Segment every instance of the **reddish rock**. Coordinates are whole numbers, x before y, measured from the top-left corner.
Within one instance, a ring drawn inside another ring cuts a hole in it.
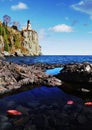
[[[74,103],[74,101],[70,100],[68,100],[67,103],[69,105],[73,105]]]
[[[7,114],[9,115],[18,116],[23,114],[19,111],[15,110],[7,110]]]

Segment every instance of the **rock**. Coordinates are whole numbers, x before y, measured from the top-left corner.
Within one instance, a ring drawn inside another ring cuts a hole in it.
[[[90,91],[90,90],[83,88],[81,88],[81,91],[87,93],[91,92]]]
[[[21,112],[25,115],[29,115],[29,113],[27,113],[31,110],[29,108],[25,107],[24,107],[21,105],[19,105],[19,107],[18,105],[16,109]]]
[[[4,51],[1,53],[5,56],[10,56],[10,53],[6,51]]]
[[[0,130],[13,130],[14,129],[13,125],[9,122],[3,122],[5,123],[0,123]]]
[[[65,82],[76,83],[92,83],[92,64],[91,64],[87,62],[83,63],[69,64],[65,65],[63,69],[61,70],[60,74],[57,75],[58,78]]]
[[[16,102],[14,101],[8,101],[7,103],[7,107],[10,109],[14,109],[16,106]]]
[[[41,66],[37,64],[31,65],[30,66],[26,65],[19,65],[14,63],[10,63],[5,61],[0,60],[0,96],[1,96],[14,93],[19,91],[19,92],[22,91],[30,89],[32,89],[34,85],[41,86],[41,85],[52,86],[58,86],[62,85],[62,84],[61,80],[58,79],[51,75],[47,75],[44,71],[45,68],[46,70],[47,65],[42,64]],[[49,65],[48,65],[49,67],[51,66]]]
[[[43,104],[43,106],[42,104],[39,108],[42,110],[44,110],[48,108],[47,106]]]
[[[27,125],[25,128],[25,130],[37,130],[35,125]]]
[[[0,115],[0,123],[3,122],[4,122],[8,121],[8,117],[3,115]]]
[[[36,31],[32,30],[23,30],[22,33],[23,37],[24,35],[23,45],[28,51],[28,55],[34,55],[32,56],[37,55],[41,55],[41,48],[39,44],[38,43],[38,35]]]
[[[62,82],[58,79],[54,77],[48,77],[47,79],[43,80],[43,84],[50,86],[58,86],[62,85]]]
[[[77,119],[80,124],[84,124],[89,122],[88,121],[85,115],[79,115]]]
[[[20,49],[17,49],[15,52],[15,56],[23,56],[23,55]]]
[[[64,65],[63,69],[62,69],[58,75],[56,75],[56,78],[60,79],[62,82],[63,83],[62,86],[60,86],[64,91],[71,94],[79,97],[83,99],[91,99],[92,95],[92,64],[87,62],[83,62],[85,63],[80,63],[68,64]],[[90,104],[86,106],[92,106],[92,104],[90,105]]]
[[[44,129],[45,121],[44,116],[43,115],[39,113],[40,114],[35,115],[33,119],[32,118],[32,123],[35,124],[37,129],[39,130],[40,128]]]
[[[63,85],[66,86],[62,88],[69,88],[73,90],[71,91],[75,91],[75,90],[81,93],[85,93],[87,94],[92,93],[92,64],[87,62],[85,62],[83,63],[67,64],[65,65],[63,69],[62,69],[58,75],[56,75],[56,78],[60,79],[61,81],[62,79]]]
[[[17,127],[21,126],[24,127],[24,124],[28,123],[29,119],[30,121],[30,116],[25,116],[18,118],[14,120],[15,119],[12,120],[14,125]]]
[[[11,117],[17,116],[21,116],[22,114],[23,113],[19,111],[14,109],[10,109],[6,111],[8,115],[9,116],[13,116]]]
[[[39,102],[35,101],[33,102],[29,102],[26,104],[30,107],[35,108],[41,105]]]
[[[4,40],[2,35],[0,35],[0,55],[2,56],[1,52],[2,53],[4,49]]]

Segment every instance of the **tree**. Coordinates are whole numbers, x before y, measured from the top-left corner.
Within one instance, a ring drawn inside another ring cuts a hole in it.
[[[17,26],[13,25],[12,28],[16,30],[18,30]]]
[[[15,21],[14,20],[12,28],[16,30],[18,30],[18,26],[20,25],[19,22]]]
[[[4,15],[3,18],[3,22],[6,26],[10,23],[11,19],[11,17],[7,15]]]
[[[9,51],[8,38],[7,33],[6,35],[6,30],[4,28],[4,40],[5,44],[4,45],[4,49],[5,51]]]

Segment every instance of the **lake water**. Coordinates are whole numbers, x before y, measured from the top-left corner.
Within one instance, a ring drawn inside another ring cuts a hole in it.
[[[58,56],[53,56],[55,55],[51,56],[47,55],[49,56],[38,56],[28,57],[30,56],[26,57],[10,57],[6,59],[9,61],[10,61],[21,64],[26,64],[41,63],[55,64],[59,63],[57,64],[61,64],[74,63],[79,62],[88,62],[92,63],[92,56],[91,55],[89,56],[71,56],[73,55],[69,56],[60,56],[62,55]]]

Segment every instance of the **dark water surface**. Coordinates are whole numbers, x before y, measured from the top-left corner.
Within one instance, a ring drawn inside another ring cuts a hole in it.
[[[58,63],[59,64],[76,63],[77,62],[88,62],[92,63],[92,56],[60,56],[62,55],[58,56],[53,56],[55,55],[51,56],[34,56],[28,57],[30,56],[26,57],[10,57],[6,59],[9,61],[10,61],[21,64],[31,64],[40,62],[41,63],[56,64]]]
[[[83,130],[92,130],[92,107],[86,106],[84,105],[85,101],[85,100],[71,94],[65,93],[62,89],[55,86],[56,87],[51,87],[41,86],[28,91],[27,91],[0,99],[0,130],[78,130],[76,129]],[[21,64],[31,64],[40,62],[43,63],[53,64],[60,63],[62,64],[80,62],[88,62],[92,63],[92,56],[41,56],[37,57],[11,57],[7,58],[7,60],[13,62]],[[7,115],[7,110],[9,110],[10,109],[14,109],[19,111],[22,112],[22,116],[11,116]],[[56,69],[48,71],[46,72],[51,74],[55,74],[59,72],[60,68],[56,68]],[[67,103],[68,101],[72,101],[72,105]],[[92,101],[90,100],[86,98],[86,101]]]
[[[84,104],[83,106],[84,101],[83,100],[79,98],[65,93],[60,89],[56,87],[53,87],[49,88],[45,86],[42,86],[38,88],[35,88],[31,90],[14,95],[6,97],[2,99],[0,99],[0,118],[1,122],[0,123],[0,130],[41,130],[60,130],[64,128],[67,130],[67,126],[70,130],[71,128],[71,127],[75,128],[80,123],[75,122],[75,126],[72,126],[74,124],[71,122],[76,121],[76,119],[75,115],[79,115],[81,110],[84,108]],[[17,110],[21,112],[22,112],[22,116],[11,116],[7,115],[7,110]],[[75,103],[72,105],[67,105],[67,101],[72,101]],[[61,123],[62,119],[64,121]],[[83,119],[85,118],[83,117],[82,117]],[[72,117],[73,119],[70,118]],[[84,125],[84,120],[83,123]],[[69,126],[66,125],[68,124]],[[70,115],[71,113],[71,117]],[[80,118],[79,120],[81,120]],[[7,122],[7,126],[6,124]]]

